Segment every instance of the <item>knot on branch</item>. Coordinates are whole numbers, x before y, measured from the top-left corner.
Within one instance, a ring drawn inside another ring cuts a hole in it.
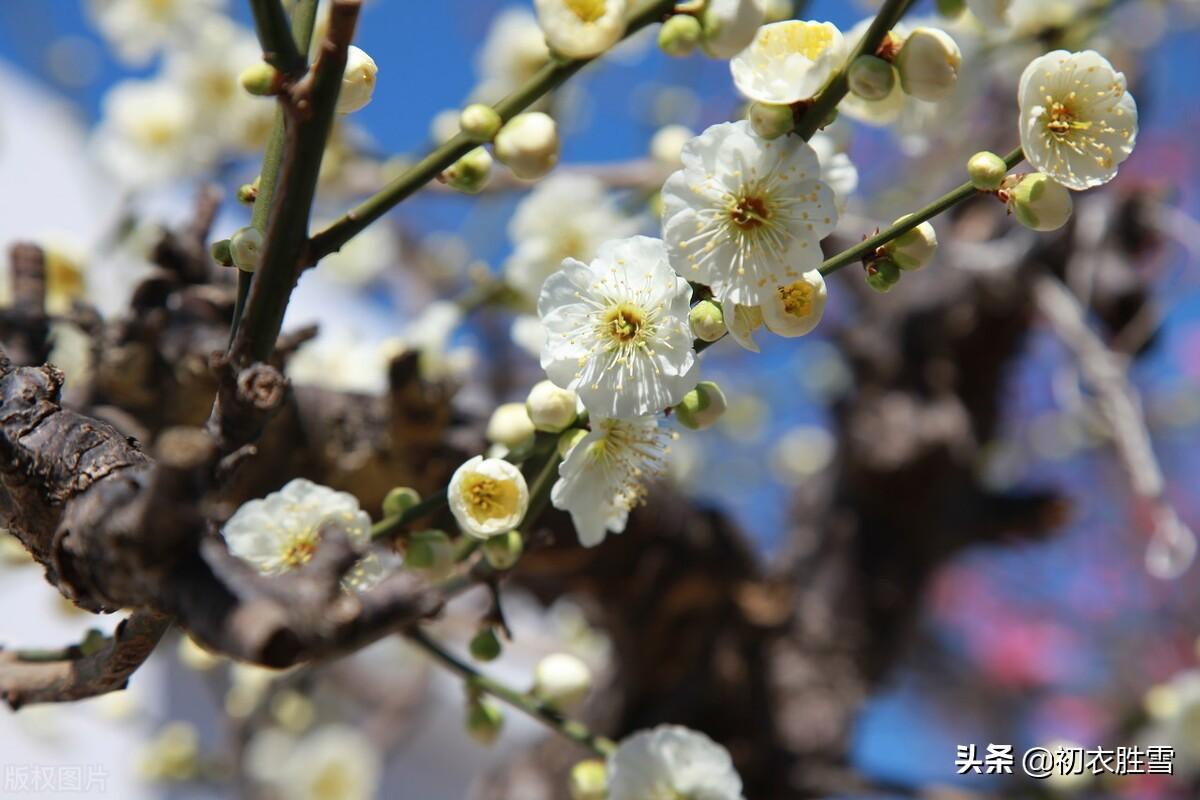
[[[282,404],[289,382],[277,368],[266,364],[256,363],[240,371],[237,376],[237,397],[240,402],[264,413],[269,413],[277,409]]]

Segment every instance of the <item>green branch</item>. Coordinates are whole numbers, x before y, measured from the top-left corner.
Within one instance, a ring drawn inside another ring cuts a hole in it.
[[[308,255],[310,262],[314,262],[340,248],[370,224],[413,194],[479,144],[459,133],[426,156],[378,193],[368,198],[325,229],[312,237]],[[495,110],[506,122],[558,87],[594,59],[552,59],[518,89],[495,105]],[[660,19],[674,7],[674,0],[646,0],[630,18],[625,37]]]
[[[566,718],[557,711],[527,694],[516,690],[482,674],[473,667],[449,652],[420,629],[415,627],[405,631],[404,635],[443,666],[463,677],[468,686],[475,688],[501,700],[537,720],[561,735],[603,757],[616,750],[616,744],[610,740],[592,733],[580,722]]]
[[[940,214],[977,193],[977,189],[968,181],[907,216],[904,220],[889,227],[824,261],[820,269],[821,274],[826,276],[849,264],[854,262],[873,252],[879,247],[902,235],[920,224]],[[1007,155],[1004,160],[1010,170],[1024,159],[1022,149],[1018,147]]]
[[[263,50],[264,60],[289,79],[302,75],[308,65],[304,53],[306,48],[299,44],[293,34],[293,28],[280,0],[250,0],[251,7],[260,44]]]
[[[824,125],[848,91],[848,69],[857,57],[863,54],[874,54],[886,35],[898,22],[911,4],[913,0],[886,0],[871,24],[845,64],[820,91],[797,121],[794,131],[807,141]]]
[[[270,206],[262,258],[247,299],[244,317],[231,351],[240,365],[267,360],[273,350],[288,302],[301,268],[312,205],[327,139],[332,126],[337,97],[341,86],[347,55],[361,5],[360,0],[335,0],[331,8],[328,34],[316,63],[308,76],[285,96],[285,136],[273,201]]]

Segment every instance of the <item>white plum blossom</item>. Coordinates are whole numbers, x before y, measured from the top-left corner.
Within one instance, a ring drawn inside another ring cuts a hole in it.
[[[642,501],[646,493],[645,483],[665,471],[668,446],[673,434],[660,428],[656,415],[624,420],[593,416],[591,420],[592,430],[575,444],[559,466],[559,478],[552,489],[551,500],[554,507],[569,512],[581,544],[588,548],[600,544],[608,533],[619,533],[624,530],[629,512]]]
[[[212,141],[194,137],[195,105],[181,86],[165,80],[128,80],[115,85],[103,98],[101,122],[93,135],[93,146],[102,164],[123,184],[134,187],[153,185],[196,172],[208,163],[214,150]]]
[[[751,45],[731,60],[730,66],[734,82],[739,92],[749,99],[769,104],[790,104],[813,97],[833,74],[844,66],[847,55],[845,40],[840,30],[833,23],[793,20],[764,25],[758,31]]]
[[[735,303],[731,300],[725,300],[722,305],[722,312],[731,338],[742,348],[755,353],[762,352],[753,337],[754,332],[765,324],[761,307],[743,305]]]
[[[625,739],[608,758],[609,800],[647,800],[651,798],[693,798],[697,800],[743,800],[741,780],[727,751],[704,734],[680,726],[663,725],[651,730],[641,731]]]
[[[241,506],[225,524],[222,533],[230,553],[253,565],[261,574],[276,575],[297,569],[309,562],[319,547],[326,528],[334,524],[358,547],[363,548],[370,542],[371,520],[354,496],[298,477],[264,498],[251,500]],[[387,557],[369,554],[356,564],[343,582],[349,588],[365,590],[377,583],[395,563]]]
[[[516,248],[504,265],[505,281],[532,301],[536,301],[545,279],[558,270],[565,259],[571,258],[586,262],[592,259],[603,242],[632,235],[638,229],[638,221],[621,214],[608,194],[602,180],[590,175],[565,173],[549,177],[535,188],[518,206],[508,227],[509,236]]]
[[[850,196],[857,189],[859,178],[857,169],[847,153],[843,152],[831,136],[825,133],[817,133],[809,139],[809,143],[816,153],[821,167],[821,180],[831,188],[836,198],[836,205],[840,214],[845,210]]]
[[[1104,184],[1116,176],[1118,165],[1132,153],[1137,133],[1137,108],[1133,98],[1126,89],[1126,79],[1104,57],[1092,50],[1074,53],[1058,49],[1033,60],[1022,73],[1018,93],[1020,112],[1020,136],[1026,159],[1039,170],[1070,189],[1081,190]]]
[[[694,352],[688,319],[691,287],[671,269],[662,240],[637,236],[604,243],[590,264],[567,258],[562,269],[544,281],[537,308],[548,337],[540,361],[551,381],[563,388],[575,390],[590,413],[609,417],[628,418],[658,412],[678,402],[698,381],[699,363]]]
[[[534,0],[539,22],[551,48],[562,55],[573,58],[587,58],[597,55],[616,44],[624,34],[626,23],[626,0]]]
[[[85,7],[88,15],[122,60],[135,65],[143,64],[168,44],[189,40],[199,24],[222,10],[226,0],[86,0]]]
[[[273,796],[285,800],[368,800],[377,796],[382,772],[382,760],[374,741],[352,726],[340,724],[322,726],[301,738],[294,737],[277,728],[266,728],[254,736],[247,749],[247,770],[254,780],[269,788]]]
[[[484,80],[472,93],[472,97],[487,102],[495,102],[509,93],[535,74],[549,59],[550,55],[543,32],[536,19],[526,8],[515,7],[504,10],[493,19],[479,52],[477,70]]]
[[[795,280],[823,262],[819,241],[834,230],[838,215],[833,191],[821,179],[821,166],[814,148],[796,136],[767,141],[755,134],[747,121],[713,125],[683,149],[684,168],[670,176],[662,189],[664,234],[673,266],[683,277],[709,285],[720,301],[730,300],[743,305],[759,305],[779,286]]]
[[[516,466],[501,459],[475,456],[459,467],[452,476],[447,491],[449,506],[461,530],[472,537],[484,539],[513,530],[520,524],[529,503],[529,491],[524,477]]]
[[[764,324],[772,333],[789,338],[804,335],[812,331],[821,320],[827,297],[825,281],[819,270],[811,270],[792,283],[780,286],[761,307]]]
[[[702,46],[710,56],[722,59],[731,59],[748,46],[765,19],[765,0],[707,0],[702,18],[703,33]]]

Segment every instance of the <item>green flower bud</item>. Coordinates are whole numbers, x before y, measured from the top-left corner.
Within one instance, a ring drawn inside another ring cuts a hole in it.
[[[876,258],[867,266],[866,277],[867,284],[876,291],[883,293],[890,291],[900,278],[900,270],[897,264],[889,258]]]
[[[945,32],[937,28],[921,27],[914,30],[908,37],[896,57],[895,64],[899,71],[902,88],[907,94],[922,100],[936,102],[948,96],[955,86],[961,61],[961,53],[955,41]]]
[[[480,192],[486,185],[490,179],[493,161],[492,157],[484,147],[477,147],[466,154],[444,171],[441,175],[442,180],[451,187],[464,193],[473,194]]]
[[[420,494],[410,487],[395,487],[386,494],[382,504],[382,509],[384,517],[394,517],[399,516],[421,501]]]
[[[970,181],[975,188],[982,191],[994,191],[999,189],[1008,169],[1007,165],[999,155],[989,151],[980,151],[971,156],[967,163],[967,167]]]
[[[932,225],[927,221],[921,223],[914,228],[890,241],[883,248],[901,270],[916,270],[925,266],[932,260],[938,245],[936,233]],[[894,224],[903,223],[910,215],[906,215],[896,220]]]
[[[793,112],[790,106],[769,104],[756,102],[749,107],[748,118],[755,132],[764,139],[771,140],[778,138],[792,131],[794,127],[794,121]]]
[[[575,764],[571,770],[569,778],[569,788],[571,800],[605,800],[608,787],[607,772],[605,762],[599,759],[589,759]]]
[[[498,658],[502,650],[502,646],[492,626],[488,625],[478,631],[469,644],[469,652],[476,661],[489,662]]]
[[[874,55],[861,55],[851,64],[847,73],[848,84],[850,91],[859,97],[869,101],[879,101],[888,97],[894,89],[896,78],[896,70],[890,63]]]
[[[473,103],[463,109],[459,118],[459,126],[461,131],[474,141],[481,143],[491,141],[500,129],[503,123],[499,114],[490,106],[479,103]]]
[[[547,379],[535,385],[531,390],[526,401],[526,409],[530,419],[537,430],[552,433],[560,433],[574,423],[577,417],[578,405],[578,398],[575,392],[561,388]]]
[[[254,272],[260,264],[264,239],[262,233],[253,227],[248,226],[239,229],[232,235],[229,241],[230,252],[233,264],[243,271]]]
[[[482,546],[484,555],[490,566],[498,570],[509,570],[516,564],[523,552],[523,538],[519,531],[509,531],[508,533],[497,535],[485,540]]]
[[[257,198],[259,190],[259,180],[257,177],[254,182],[241,185],[237,191],[237,200],[241,203],[247,205],[253,205]]]
[[[214,261],[221,266],[230,267],[234,265],[229,239],[222,239],[213,243],[210,248],[210,254]]]
[[[1008,206],[1019,222],[1026,227],[1039,231],[1051,231],[1062,227],[1069,219],[1073,210],[1073,201],[1069,190],[1042,173],[1032,173],[1024,176],[1009,192]]]
[[[571,450],[584,438],[588,435],[588,431],[581,428],[573,428],[563,433],[559,438],[557,444],[557,452],[560,458],[565,459]]]
[[[687,393],[675,408],[676,417],[682,425],[693,430],[701,430],[712,426],[723,414],[727,407],[725,396],[717,384],[710,381],[702,381],[692,390]]]
[[[503,727],[503,715],[501,709],[494,703],[481,697],[475,697],[468,702],[465,726],[468,733],[471,737],[482,744],[489,745],[495,741]]]
[[[408,537],[404,561],[405,565],[413,569],[426,570],[437,573],[442,571],[452,564],[454,556],[453,545],[448,535],[441,530],[427,530],[414,533]]]
[[[702,27],[700,22],[696,17],[686,14],[675,14],[666,20],[659,29],[658,45],[665,54],[675,57],[685,56],[693,52],[699,42],[702,35]]]
[[[258,96],[268,96],[278,92],[281,85],[281,75],[275,68],[264,62],[259,62],[244,69],[239,77],[239,83],[248,93]]]
[[[692,307],[688,317],[694,336],[702,341],[709,342],[718,341],[727,331],[722,310],[718,304],[710,300],[703,300]]]

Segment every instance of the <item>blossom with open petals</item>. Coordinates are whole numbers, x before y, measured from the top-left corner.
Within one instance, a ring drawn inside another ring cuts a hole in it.
[[[557,52],[570,58],[588,58],[599,54],[618,42],[623,36],[626,26],[626,0],[534,0],[539,23],[545,33],[547,42]]]
[[[847,53],[844,36],[833,23],[793,20],[764,25],[758,31],[751,45],[731,60],[730,67],[737,90],[749,99],[769,104],[790,104],[813,97],[836,71],[843,67]]]
[[[646,800],[650,798],[701,798],[705,800],[742,800],[742,782],[734,768],[728,751],[703,734],[681,726],[663,725],[651,730],[640,731],[625,739],[608,758],[609,800]]]
[[[520,524],[529,503],[529,491],[524,477],[516,466],[502,459],[475,456],[460,466],[452,476],[447,492],[450,509],[462,531],[471,536],[482,539],[509,532]]]

